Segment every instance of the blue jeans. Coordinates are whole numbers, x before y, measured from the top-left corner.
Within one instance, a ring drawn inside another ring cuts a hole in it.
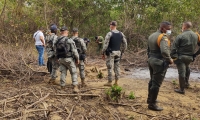
[[[45,65],[44,64],[44,59],[43,61],[44,52],[44,48],[45,50],[44,46],[40,45],[36,45],[36,49],[37,49],[39,55],[38,58],[39,66]]]

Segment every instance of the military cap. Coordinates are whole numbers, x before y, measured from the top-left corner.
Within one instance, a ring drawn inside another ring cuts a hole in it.
[[[111,23],[110,21],[110,25],[117,26],[117,22],[116,21],[112,21]]]
[[[64,26],[62,27],[61,27],[60,31],[64,31],[69,29],[65,26]]]

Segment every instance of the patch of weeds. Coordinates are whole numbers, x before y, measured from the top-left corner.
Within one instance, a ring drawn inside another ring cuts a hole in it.
[[[177,83],[174,79],[172,82],[173,85],[177,85]]]
[[[130,99],[135,99],[135,95],[134,92],[131,91],[128,97]]]
[[[103,71],[99,71],[97,76],[100,80],[101,79],[105,76],[104,75],[102,72]]]
[[[114,101],[118,102],[121,97],[122,93],[122,87],[114,85],[112,87],[106,90],[106,94],[110,100],[111,99],[113,101]]]
[[[196,118],[192,118],[192,120],[198,120]]]

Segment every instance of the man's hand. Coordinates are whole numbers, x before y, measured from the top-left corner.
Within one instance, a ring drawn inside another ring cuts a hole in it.
[[[105,59],[105,55],[103,53],[102,58],[104,61]]]
[[[172,64],[174,63],[173,59],[170,59],[169,63]]]
[[[79,60],[76,60],[76,61],[77,66],[80,62]]]

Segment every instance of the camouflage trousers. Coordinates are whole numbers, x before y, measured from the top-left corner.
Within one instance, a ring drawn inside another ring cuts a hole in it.
[[[108,71],[108,81],[112,81],[112,71],[114,67],[115,79],[116,80],[118,80],[120,75],[120,58],[121,52],[119,51],[112,51],[109,56],[107,56],[106,60],[106,64]]]
[[[71,75],[72,83],[73,85],[77,85],[78,84],[77,77],[77,72],[75,63],[73,59],[74,58],[61,58],[59,59],[60,67],[60,73],[61,71],[60,82],[61,86],[65,86],[66,82],[67,69],[68,71],[69,69],[69,71]]]
[[[52,57],[54,58],[50,58],[52,65],[51,78],[52,79],[56,79],[57,75],[57,71],[59,67],[59,63],[56,57]]]
[[[84,79],[85,79],[85,65],[83,60],[80,60],[80,64],[78,66],[81,80]]]

